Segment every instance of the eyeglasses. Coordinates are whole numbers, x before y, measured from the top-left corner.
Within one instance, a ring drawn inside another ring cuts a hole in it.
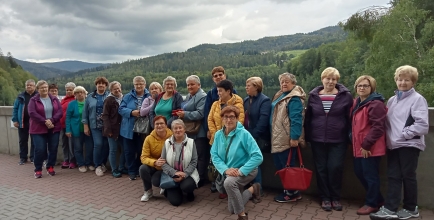
[[[362,85],[357,85],[357,88],[361,89],[359,88],[365,88],[365,89],[370,87],[370,85],[364,84]]]
[[[155,123],[155,126],[161,126],[165,125],[165,123]]]
[[[146,84],[142,83],[138,83],[134,84],[134,86],[144,86]]]
[[[225,116],[223,117],[225,121],[226,120],[235,120],[236,118],[236,116],[232,115],[230,116]]]
[[[224,75],[220,73],[221,74],[216,74],[212,76],[215,78],[222,77]]]

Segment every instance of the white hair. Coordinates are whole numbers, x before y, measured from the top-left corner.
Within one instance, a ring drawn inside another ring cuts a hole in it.
[[[177,87],[177,83],[175,78],[171,76],[166,77],[163,81],[163,86],[165,86],[166,82],[169,81],[173,81],[175,85],[175,89]]]
[[[191,75],[187,77],[186,80],[187,85],[188,83],[188,81],[192,80],[195,81],[198,85],[202,84],[200,82],[200,78],[196,75]]]
[[[69,88],[70,87],[75,88],[76,86],[77,85],[73,82],[69,82],[65,84],[65,88]]]

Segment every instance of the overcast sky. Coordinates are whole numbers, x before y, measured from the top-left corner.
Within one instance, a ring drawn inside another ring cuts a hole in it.
[[[244,40],[254,40],[267,36],[272,36],[311,32],[324,27],[334,25],[361,9],[374,5],[387,5],[389,0],[260,0],[255,1],[245,0],[85,0],[81,1],[63,0],[0,0],[0,47],[5,54],[9,51],[18,59],[40,62],[66,60],[79,60],[89,62],[117,62],[169,52],[182,51],[202,43],[219,43],[236,42]]]

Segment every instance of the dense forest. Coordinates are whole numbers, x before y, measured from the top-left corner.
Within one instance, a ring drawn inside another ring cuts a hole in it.
[[[25,81],[29,79],[37,79],[33,75],[26,71],[22,69],[22,67],[16,63],[11,53],[9,51],[5,57],[0,48],[0,105],[6,106],[9,105],[13,105],[15,99],[19,92],[24,91],[25,87]]]

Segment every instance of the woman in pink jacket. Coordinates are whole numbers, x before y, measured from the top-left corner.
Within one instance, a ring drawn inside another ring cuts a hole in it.
[[[35,147],[34,158],[35,174],[35,178],[42,178],[42,168],[44,157],[48,149],[48,160],[46,166],[47,171],[49,175],[53,176],[56,174],[53,168],[57,159],[57,152],[59,141],[59,136],[61,129],[62,107],[57,97],[53,96],[48,93],[48,83],[43,80],[37,81],[36,88],[39,93],[30,99],[28,110],[30,121],[29,132],[33,139]]]
[[[381,158],[385,153],[386,149],[385,136],[385,126],[387,110],[384,101],[384,97],[380,94],[376,93],[376,82],[374,78],[370,76],[364,75],[358,78],[355,82],[354,87],[358,96],[355,100],[351,110],[352,126],[352,131],[351,136],[353,148],[354,164],[354,170],[356,175],[362,184],[366,191],[365,205],[356,211],[358,215],[366,215],[378,211],[378,207],[385,202],[380,190],[380,186],[379,167]]]

